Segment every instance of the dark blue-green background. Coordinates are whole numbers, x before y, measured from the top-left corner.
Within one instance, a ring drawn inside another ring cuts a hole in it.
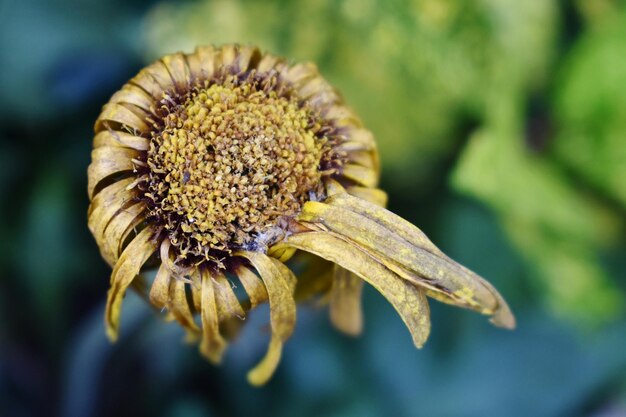
[[[64,0],[0,0],[0,416],[379,416],[474,417],[497,416],[626,417],[626,412],[626,5],[618,0],[398,0],[210,1],[188,2]],[[198,43],[248,42],[293,59],[316,61],[324,75],[340,89],[378,139],[383,165],[382,185],[390,194],[389,208],[422,228],[444,251],[492,281],[508,299],[519,321],[513,333],[491,327],[483,317],[432,302],[433,334],[425,348],[418,352],[394,310],[370,287],[364,293],[366,326],[362,337],[350,339],[331,329],[324,309],[302,304],[298,311],[298,325],[274,379],[261,390],[246,385],[245,373],[265,351],[267,309],[257,311],[219,369],[205,362],[192,346],[184,345],[178,326],[161,322],[135,294],[126,297],[120,342],[110,346],[104,335],[102,318],[109,273],[86,227],[86,169],[89,164],[93,122],[109,96],[144,65],[162,54],[191,49]]]

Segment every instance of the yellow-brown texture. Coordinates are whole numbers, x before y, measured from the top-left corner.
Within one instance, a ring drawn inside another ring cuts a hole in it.
[[[164,128],[152,134],[147,162],[151,172],[148,196],[151,216],[163,222],[173,246],[177,246],[182,259],[189,253],[209,258],[209,250],[228,251],[251,240],[260,233],[274,226],[280,216],[294,216],[311,194],[320,192],[320,175],[318,168],[326,140],[316,138],[319,128],[311,118],[310,111],[300,107],[293,98],[279,97],[276,91],[258,91],[255,83],[244,81],[236,85],[232,77],[221,85],[205,83],[203,87],[195,88],[183,104],[174,106],[163,119]]]
[[[156,263],[157,270],[149,291],[150,302],[186,329],[189,340],[198,340],[200,352],[209,360],[218,363],[246,312],[268,301],[270,309],[270,339],[265,357],[248,374],[249,381],[257,386],[266,382],[279,364],[283,345],[292,333],[296,320],[296,300],[314,297],[328,301],[331,322],[343,332],[354,335],[362,330],[361,294],[364,281],[373,286],[392,304],[411,333],[415,346],[421,347],[430,335],[429,298],[489,315],[493,324],[511,329],[516,322],[504,299],[491,284],[446,256],[415,226],[385,209],[386,193],[377,188],[379,172],[377,148],[373,136],[311,64],[288,65],[286,61],[250,47],[227,45],[220,47],[199,47],[194,53],[168,55],[143,70],[111,98],[96,122],[92,163],[88,169],[89,226],[105,260],[113,267],[105,317],[109,339],[117,339],[124,293]],[[304,268],[297,279],[285,263],[291,258]],[[232,286],[241,284],[247,296],[237,297]]]

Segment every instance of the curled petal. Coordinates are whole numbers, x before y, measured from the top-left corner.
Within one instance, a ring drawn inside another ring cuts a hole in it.
[[[143,214],[145,209],[143,203],[136,203],[127,207],[121,208],[106,226],[102,236],[102,242],[101,252],[105,260],[111,265],[115,263],[123,250],[127,239],[144,220]]]
[[[104,179],[114,174],[125,172],[129,172],[134,169],[133,158],[140,156],[140,152],[133,149],[117,147],[100,147],[92,150],[92,162],[88,168],[88,196],[93,199],[97,186]]]
[[[354,273],[373,286],[389,301],[399,314],[411,333],[415,346],[419,348],[423,346],[428,337],[430,330],[430,319],[428,303],[422,290],[399,277],[380,263],[351,243],[325,232],[305,232],[292,235],[276,245],[279,249],[282,245],[294,247],[312,253],[338,265]]]
[[[97,133],[94,138],[93,145],[94,148],[111,146],[116,147],[125,147],[134,149],[138,151],[146,151],[149,147],[149,140],[145,138],[125,132],[110,130],[104,130]]]
[[[131,283],[138,274],[142,266],[155,251],[158,245],[154,238],[154,231],[150,228],[146,228],[138,234],[135,238],[126,248],[120,257],[113,270],[111,277],[111,286],[108,293],[105,315],[105,321],[107,333],[110,340],[114,341],[118,338],[119,323],[122,300],[126,290]]]
[[[114,103],[127,104],[133,105],[148,113],[151,113],[155,104],[155,100],[142,89],[137,86],[130,84],[126,84],[123,88],[114,94],[111,98],[110,102]]]
[[[118,124],[124,127],[130,132],[137,131],[144,133],[146,133],[150,130],[150,126],[146,122],[146,120],[128,107],[118,103],[107,103],[104,107],[96,122],[95,129],[96,133],[103,130],[108,130],[111,122],[114,124]]]

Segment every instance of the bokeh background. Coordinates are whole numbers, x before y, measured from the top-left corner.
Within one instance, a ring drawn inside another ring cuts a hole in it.
[[[624,417],[626,408],[626,4],[616,0],[314,0],[286,1],[0,0],[0,416],[330,416],[503,416]],[[93,121],[109,96],[144,65],[165,53],[192,50],[197,43],[249,42],[297,61],[313,60],[377,136],[383,163],[382,185],[390,194],[390,209],[422,228],[444,251],[492,281],[511,303],[519,322],[513,333],[492,327],[479,315],[432,303],[433,335],[423,350],[414,350],[407,331],[391,307],[371,288],[364,292],[366,327],[362,337],[350,339],[331,329],[325,310],[312,305],[300,305],[298,325],[274,379],[261,390],[246,385],[245,372],[264,352],[267,336],[257,330],[267,318],[267,310],[256,313],[220,368],[213,367],[182,341],[182,332],[175,324],[165,324],[132,293],[125,301],[121,341],[111,346],[104,336],[102,317],[110,270],[101,259],[86,226],[86,168],[89,163]]]

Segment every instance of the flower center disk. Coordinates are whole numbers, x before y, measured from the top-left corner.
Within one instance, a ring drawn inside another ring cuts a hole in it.
[[[229,251],[253,241],[258,235],[274,227],[282,216],[290,216],[297,213],[312,192],[317,193],[321,188],[320,162],[324,149],[324,141],[315,136],[319,128],[312,115],[306,108],[299,106],[296,100],[253,82],[239,81],[233,78],[221,84],[207,82],[202,86],[193,88],[186,95],[175,97],[165,95],[160,107],[161,126],[153,132],[146,160],[150,171],[146,195],[150,217],[161,222],[182,259],[190,255],[211,259],[213,251]]]

